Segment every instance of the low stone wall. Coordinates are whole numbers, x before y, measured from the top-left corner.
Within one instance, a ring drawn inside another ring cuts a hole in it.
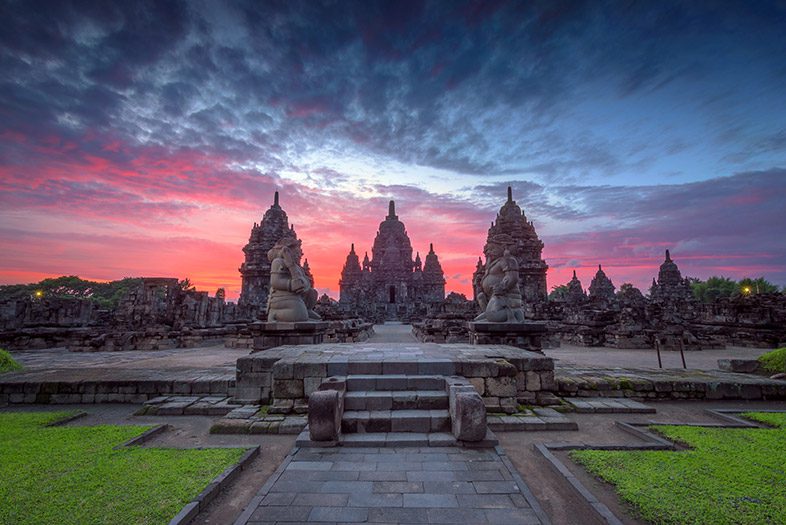
[[[786,380],[775,380],[752,374],[742,374],[717,371],[621,369],[577,369],[562,365],[557,371],[555,394],[564,397],[618,397],[667,400],[692,399],[701,400],[786,400]]]
[[[189,348],[224,344],[225,340],[236,337],[244,325],[225,325],[220,327],[202,328],[186,328],[175,330],[165,327],[152,327],[141,330],[118,330],[107,327],[44,327],[28,328],[0,333],[0,347],[12,350],[32,350],[59,347],[65,347],[74,352],[97,352],[101,351],[158,350],[176,348]]]
[[[70,382],[58,381],[39,381],[23,380],[15,381],[11,377],[0,382],[0,405],[9,404],[34,403],[39,404],[126,403],[139,404],[159,396],[220,395],[229,396],[233,394],[235,381],[231,379],[187,380],[126,380],[74,381]]]
[[[344,343],[361,342],[365,341],[374,334],[373,324],[367,322],[360,319],[350,319],[348,320],[337,320],[327,321],[328,325],[327,330],[324,335],[324,343]],[[248,323],[250,324],[244,325],[233,334],[226,337],[224,344],[230,348],[241,348],[254,349],[254,339],[261,336],[261,323]]]
[[[469,343],[469,333],[466,320],[462,319],[425,319],[423,322],[417,322],[412,324],[412,334],[420,341],[426,343]]]
[[[325,343],[342,343],[363,342],[369,339],[374,333],[373,324],[360,319],[352,319],[348,320],[340,320],[328,321],[329,325],[325,337]]]

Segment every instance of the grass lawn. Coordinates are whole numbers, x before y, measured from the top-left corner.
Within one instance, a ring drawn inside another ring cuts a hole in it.
[[[759,356],[758,360],[766,371],[774,374],[786,372],[786,347],[774,350]]]
[[[590,472],[615,485],[622,499],[632,504],[644,519],[659,524],[786,524],[786,413],[750,413],[745,416],[777,427],[770,429],[707,428],[688,426],[670,426],[656,425],[651,427],[666,437],[689,446],[692,450],[676,451],[610,451],[588,450],[571,452],[571,458],[584,465]]]
[[[146,431],[150,426],[83,426],[43,427],[48,423],[62,419],[69,412],[43,412],[21,413],[0,412],[0,524],[166,524],[182,507],[208,485],[209,481],[238,460],[245,450],[239,449],[174,449],[130,447],[112,450],[116,446]]]
[[[0,373],[2,373],[14,371],[18,371],[23,369],[22,365],[15,361],[9,352],[5,350],[0,348]]]

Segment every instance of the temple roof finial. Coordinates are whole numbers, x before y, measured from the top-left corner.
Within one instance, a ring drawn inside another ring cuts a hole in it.
[[[512,188],[513,187],[509,186],[507,188],[507,202],[511,202],[513,201],[512,192]]]
[[[354,253],[355,249],[354,247],[354,243],[351,243],[351,248],[350,252],[353,253]]]
[[[576,271],[574,268],[573,273],[573,278],[575,279],[577,278]]]
[[[395,204],[394,200],[390,200],[389,203],[389,212],[388,217],[390,218],[394,218],[396,217],[395,210]]]
[[[428,253],[434,253],[433,243],[430,243],[430,252]]]
[[[667,261],[671,261],[670,254],[670,253],[669,249],[666,249],[666,254],[665,252],[666,260]]]
[[[602,266],[600,263],[598,266],[598,271],[602,271]]]
[[[279,192],[276,190],[274,194],[274,201],[273,206],[275,207],[279,207]]]

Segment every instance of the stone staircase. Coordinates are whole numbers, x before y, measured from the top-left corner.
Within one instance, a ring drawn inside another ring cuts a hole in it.
[[[309,400],[309,424],[313,426],[330,420],[335,429],[330,439],[319,439],[308,426],[297,440],[297,446],[332,446],[337,445],[355,447],[411,446],[456,446],[489,447],[497,445],[497,440],[487,428],[484,438],[472,441],[462,441],[454,435],[451,413],[451,387],[461,389],[472,388],[464,378],[430,375],[380,374],[376,375],[351,375],[327,378],[321,385],[316,397],[330,398],[336,406],[334,410],[328,410],[328,417],[323,417],[325,412],[319,410],[318,401]],[[486,428],[485,408],[480,423]],[[473,389],[471,394],[477,395]]]

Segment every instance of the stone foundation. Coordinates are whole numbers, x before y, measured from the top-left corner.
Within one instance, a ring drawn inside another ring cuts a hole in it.
[[[355,375],[422,375],[461,376],[467,379],[482,397],[486,409],[492,412],[515,412],[519,403],[535,404],[550,403],[554,399],[551,390],[555,389],[553,360],[543,355],[504,345],[489,346],[424,344],[414,345],[402,343],[392,344],[288,346],[284,346],[239,359],[237,366],[236,401],[246,403],[272,403],[271,411],[282,413],[304,413],[307,409],[307,399],[327,377]]]
[[[259,334],[254,337],[253,351],[260,351],[284,345],[314,345],[323,343],[328,326],[328,322],[259,322],[254,324],[253,329]]]
[[[542,338],[547,332],[546,324],[536,322],[506,323],[473,322],[468,323],[470,345],[508,345],[534,352],[542,352]]]

